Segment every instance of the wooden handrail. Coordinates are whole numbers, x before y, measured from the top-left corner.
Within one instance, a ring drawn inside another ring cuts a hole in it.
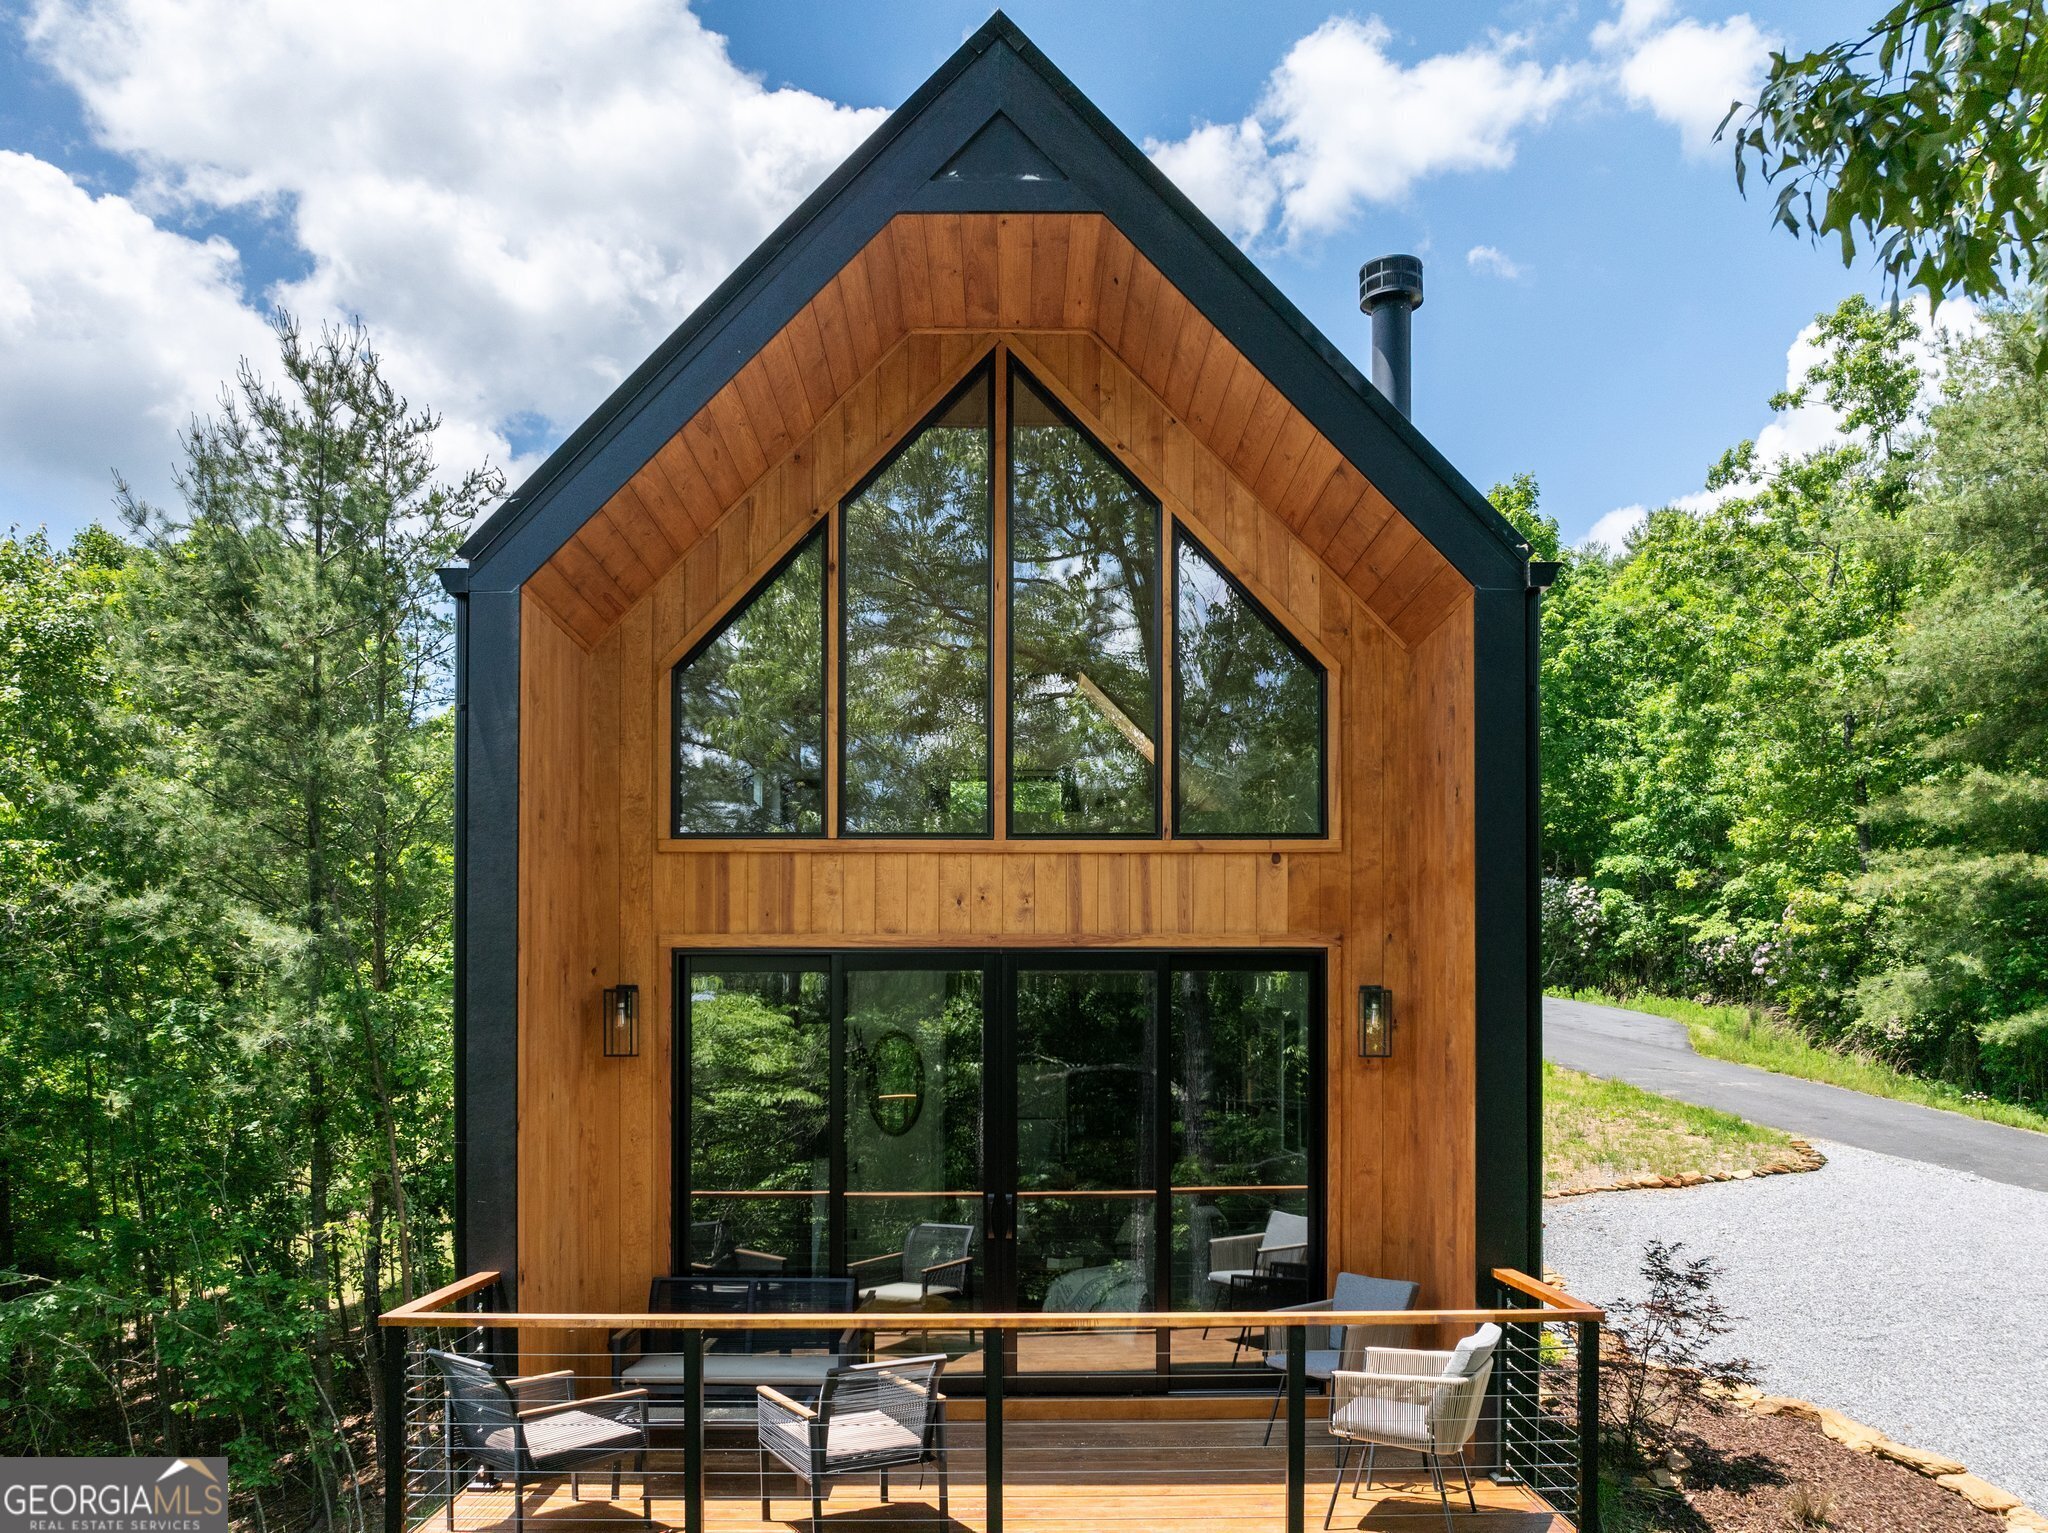
[[[441,1323],[445,1318],[444,1307],[487,1288],[499,1281],[501,1273],[494,1270],[473,1274],[409,1301],[386,1313],[379,1319],[382,1324],[416,1323],[410,1318],[417,1314],[430,1317],[421,1323]]]
[[[1604,1311],[1589,1305],[1558,1287],[1541,1281],[1512,1268],[1493,1268],[1491,1276],[1504,1286],[1538,1300],[1550,1308],[1560,1312],[1555,1318],[1604,1321]]]
[[[1306,1184],[1228,1184],[1176,1185],[1169,1186],[1170,1195],[1297,1194],[1308,1191]],[[930,1199],[961,1200],[982,1198],[984,1191],[969,1189],[849,1189],[841,1195],[850,1199]],[[722,1189],[694,1190],[691,1195],[696,1200],[755,1200],[830,1197],[829,1189],[794,1189]],[[1102,1197],[1153,1197],[1157,1191],[1153,1188],[1107,1189],[1020,1189],[1016,1196],[1021,1200]]]
[[[888,1312],[816,1313],[805,1311],[762,1313],[493,1313],[438,1310],[435,1306],[487,1288],[499,1274],[478,1274],[385,1314],[379,1323],[391,1326],[477,1326],[498,1329],[610,1330],[627,1329],[718,1332],[811,1330],[822,1331],[957,1332],[961,1331],[1048,1332],[1316,1327],[1361,1325],[1411,1328],[1450,1325],[1601,1321],[1604,1312],[1512,1269],[1494,1269],[1495,1279],[1540,1301],[1542,1307],[1409,1310],[1149,1311],[1087,1312]]]

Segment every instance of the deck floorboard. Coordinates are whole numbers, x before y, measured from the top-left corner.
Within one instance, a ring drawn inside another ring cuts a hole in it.
[[[1092,1533],[1102,1529],[1214,1530],[1218,1533],[1270,1533],[1284,1527],[1284,1432],[1264,1447],[1261,1419],[1017,1420],[1005,1432],[1004,1526],[1013,1533]],[[824,1528],[874,1533],[983,1533],[987,1526],[982,1482],[982,1433],[979,1421],[960,1421],[949,1427],[950,1516],[940,1517],[934,1479],[893,1473],[887,1504],[874,1474],[834,1479],[824,1507]],[[771,1517],[760,1517],[756,1461],[750,1433],[718,1423],[706,1447],[706,1533],[787,1533],[808,1528],[809,1500],[796,1476],[770,1474]],[[1350,1533],[1443,1527],[1443,1513],[1429,1477],[1410,1455],[1398,1455],[1357,1498],[1341,1493],[1330,1528]],[[611,1501],[609,1472],[585,1475],[579,1501],[565,1481],[544,1481],[527,1490],[524,1521],[531,1533],[606,1533],[640,1523],[639,1476],[626,1470],[618,1501]],[[1476,1514],[1454,1493],[1451,1527],[1459,1533],[1572,1533],[1572,1526],[1525,1487],[1498,1485],[1482,1477],[1475,1480]],[[682,1455],[672,1432],[663,1432],[648,1463],[654,1522],[661,1529],[683,1528]],[[463,1489],[452,1520],[456,1533],[509,1533],[513,1521],[510,1492]],[[1309,1438],[1308,1526],[1320,1528],[1335,1470],[1335,1445],[1317,1426]],[[415,1533],[445,1533],[450,1523],[438,1506]]]

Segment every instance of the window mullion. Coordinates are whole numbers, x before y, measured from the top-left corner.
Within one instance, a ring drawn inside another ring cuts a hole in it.
[[[1011,361],[1007,345],[999,343],[994,354],[994,434],[990,485],[992,571],[990,657],[990,721],[991,737],[990,810],[992,838],[999,842],[1009,840],[1011,672],[1009,653],[1011,590],[1009,543],[1010,472],[1009,431],[1011,383]]]

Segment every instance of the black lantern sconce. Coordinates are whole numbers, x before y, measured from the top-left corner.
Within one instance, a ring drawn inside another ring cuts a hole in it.
[[[1382,1059],[1391,1057],[1394,1022],[1391,989],[1381,985],[1366,985],[1359,988],[1359,1017],[1358,1052],[1361,1057]]]
[[[604,1057],[636,1058],[639,1053],[638,1010],[638,991],[636,985],[619,985],[602,990],[600,1017]]]

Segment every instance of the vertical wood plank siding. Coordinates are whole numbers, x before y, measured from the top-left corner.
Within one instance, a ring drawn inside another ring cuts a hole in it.
[[[1094,215],[946,214],[900,216],[526,586],[521,746],[520,1297],[524,1309],[633,1310],[669,1259],[670,958],[675,947],[1113,945],[1321,948],[1328,953],[1328,1254],[1331,1267],[1417,1279],[1430,1306],[1473,1302],[1474,880],[1471,590],[1352,464],[1347,462],[1104,220]],[[668,667],[970,367],[999,342],[1010,347],[1329,668],[1331,834],[1322,840],[1259,842],[678,842],[667,838]],[[643,1046],[638,1060],[603,1060],[595,1030],[598,989],[621,980],[641,987]],[[1393,1060],[1358,1060],[1353,1033],[1356,986],[1392,984],[1399,1026]]]

